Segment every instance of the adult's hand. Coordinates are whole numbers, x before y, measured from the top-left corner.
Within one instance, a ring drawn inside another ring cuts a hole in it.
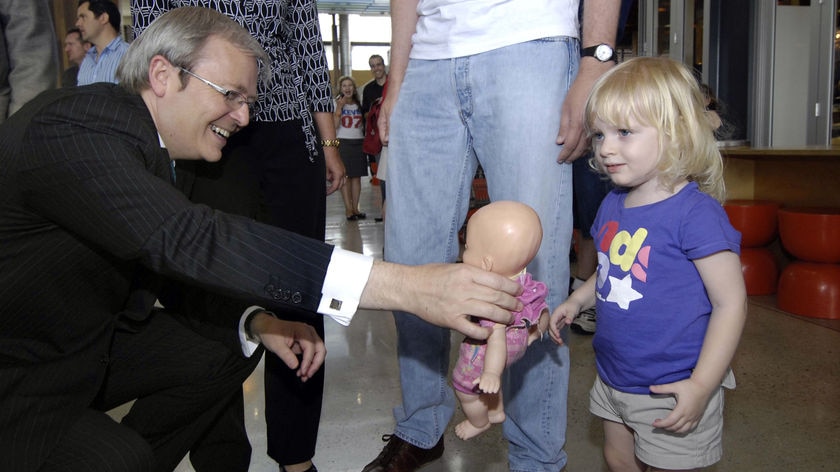
[[[433,324],[456,330],[471,338],[487,339],[491,329],[481,327],[469,319],[472,315],[505,324],[511,323],[511,311],[519,311],[523,308],[521,302],[516,298],[522,291],[520,284],[506,277],[463,264],[432,264],[416,266],[407,266],[379,261],[375,261],[369,279],[361,297],[360,306],[365,308],[407,311]]]
[[[342,187],[346,181],[346,171],[337,148],[335,147],[325,147],[324,150],[326,170],[326,175],[327,187],[326,192],[328,196]]]
[[[323,364],[326,354],[325,345],[313,327],[305,323],[282,320],[263,312],[256,315],[251,322],[250,330],[266,348],[276,354],[290,369],[297,370],[297,374],[303,382],[312,377]]]
[[[377,121],[377,128],[379,133],[379,137],[382,144],[387,146],[389,143],[389,132],[390,116],[397,98],[398,91],[389,90],[388,95],[383,99],[379,114]]]
[[[613,66],[612,62],[602,63],[592,58],[582,58],[577,77],[568,91],[561,110],[561,123],[556,143],[563,145],[557,159],[558,163],[572,162],[585,153],[589,146],[588,140],[585,134],[584,115],[586,101],[594,83],[599,77]]]

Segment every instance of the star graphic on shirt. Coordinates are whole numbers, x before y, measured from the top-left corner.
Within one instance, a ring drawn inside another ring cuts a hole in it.
[[[627,274],[624,278],[620,279],[611,276],[609,277],[611,289],[606,301],[616,303],[622,309],[628,309],[630,302],[642,298],[642,294],[632,288],[632,278],[630,274]]]

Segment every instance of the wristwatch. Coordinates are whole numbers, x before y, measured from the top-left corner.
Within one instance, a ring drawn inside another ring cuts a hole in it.
[[[618,62],[615,50],[611,46],[602,43],[597,45],[581,49],[581,57],[591,56],[601,62],[607,62],[609,61]]]

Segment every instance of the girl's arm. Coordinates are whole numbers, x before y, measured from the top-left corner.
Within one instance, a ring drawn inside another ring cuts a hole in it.
[[[702,279],[712,305],[711,317],[697,364],[689,380],[662,386],[650,386],[651,391],[660,394],[674,394],[677,398],[677,405],[669,416],[655,421],[652,426],[675,432],[684,433],[692,430],[697,426],[711,394],[720,386],[734,356],[746,320],[747,306],[746,291],[739,256],[732,251],[723,251],[694,261]]]

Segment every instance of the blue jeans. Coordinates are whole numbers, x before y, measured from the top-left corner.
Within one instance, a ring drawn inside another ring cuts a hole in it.
[[[388,172],[388,215],[385,232],[385,260],[408,264],[456,261],[459,255],[458,232],[466,218],[472,182],[478,163],[484,168],[491,200],[517,200],[533,206],[541,218],[544,233],[541,249],[527,270],[549,286],[548,304],[552,310],[567,296],[569,276],[569,247],[572,229],[572,167],[555,162],[561,148],[555,142],[559,130],[561,105],[578,68],[579,42],[566,37],[536,40],[466,57],[436,61],[411,60],[391,120]],[[507,419],[502,428],[509,443],[509,458],[511,471],[558,471],[565,463],[566,404],[569,372],[569,353],[546,336],[529,347],[524,357],[506,371],[503,387]],[[443,434],[456,407],[449,379],[450,331],[430,325],[409,313],[395,312],[403,404],[395,408],[397,436],[417,446],[430,449]]]

